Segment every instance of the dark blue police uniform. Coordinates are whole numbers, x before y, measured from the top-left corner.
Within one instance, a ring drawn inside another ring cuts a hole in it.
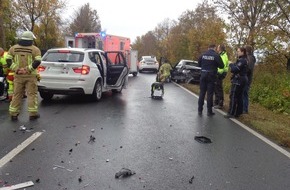
[[[247,57],[245,56],[240,56],[236,62],[229,65],[232,74],[233,74],[231,78],[231,84],[230,101],[228,115],[225,117],[239,117],[243,112],[243,91],[245,86],[248,82],[247,71],[248,66],[247,65]]]
[[[214,51],[214,47],[210,47],[208,51],[201,55],[198,61],[198,64],[201,68],[200,89],[200,91],[198,103],[198,114],[201,115],[203,110],[205,95],[207,92],[207,110],[208,116],[214,115],[214,114],[212,110],[213,104],[213,98],[215,83],[217,75],[217,68],[223,68],[224,64],[219,54]]]

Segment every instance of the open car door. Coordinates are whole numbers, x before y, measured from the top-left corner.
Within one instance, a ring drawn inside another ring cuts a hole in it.
[[[107,71],[106,84],[107,84],[106,88],[111,89],[115,89],[122,88],[125,83],[129,73],[129,70],[126,59],[122,51],[107,51],[105,52]]]

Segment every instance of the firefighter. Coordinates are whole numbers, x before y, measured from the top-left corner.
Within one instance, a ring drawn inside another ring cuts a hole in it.
[[[164,61],[161,66],[159,70],[159,74],[158,72],[160,82],[164,83],[170,76],[170,71],[172,70],[172,66],[171,66],[166,58],[164,58]]]
[[[228,70],[228,56],[224,45],[218,45],[217,50],[217,51],[220,55],[224,64],[224,68],[218,68],[217,75],[217,77],[215,87],[215,94],[214,92],[215,97],[214,104],[215,104],[214,108],[218,109],[222,109],[223,108],[224,96],[223,85],[223,81],[227,74]]]
[[[29,119],[32,120],[38,119],[40,116],[38,112],[38,98],[37,91],[38,93],[37,84],[37,68],[41,62],[41,53],[40,49],[33,45],[33,41],[35,37],[33,33],[29,31],[26,31],[22,33],[18,43],[10,48],[7,55],[7,63],[12,71],[14,71],[14,92],[12,100],[9,107],[9,111],[12,121],[18,120],[18,114],[19,116],[23,96],[26,92],[28,100],[28,105]]]
[[[4,96],[5,86],[4,82],[4,77],[6,77],[7,73],[7,69],[8,67],[6,62],[7,52],[2,49],[4,48],[0,48],[0,77],[2,77],[0,83],[0,100],[4,100],[8,97]]]
[[[244,88],[248,82],[247,71],[248,63],[247,59],[246,48],[242,47],[241,47],[237,49],[238,58],[236,62],[237,63],[233,63],[229,64],[230,69],[232,74],[233,74],[231,78],[231,85],[230,98],[229,109],[227,115],[225,115],[225,118],[239,117],[243,112],[243,92]]]
[[[215,52],[215,47],[217,47],[213,44],[212,44],[208,46],[208,51],[207,51],[201,55],[198,61],[198,66],[201,67],[200,89],[200,91],[198,102],[198,115],[202,115],[203,108],[205,96],[207,93],[207,114],[208,116],[212,116],[215,114],[212,110],[213,104],[213,97],[215,85],[217,74],[217,68],[223,68],[224,64],[219,54]]]

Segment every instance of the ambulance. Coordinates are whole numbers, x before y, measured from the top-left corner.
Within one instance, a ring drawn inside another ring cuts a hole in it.
[[[131,43],[130,38],[115,35],[107,34],[105,32],[102,32],[98,33],[76,33],[74,37],[70,37],[66,36],[65,39],[65,43],[66,47],[77,48],[90,48],[99,49],[105,51],[122,51],[126,58],[130,70],[129,73],[134,75],[132,76],[137,76],[138,70],[137,63],[138,65],[138,52],[135,50],[131,50]]]

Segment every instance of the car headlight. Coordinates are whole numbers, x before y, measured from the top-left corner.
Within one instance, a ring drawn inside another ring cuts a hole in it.
[[[189,70],[185,70],[185,69],[181,72],[184,74],[188,74],[190,71]]]

